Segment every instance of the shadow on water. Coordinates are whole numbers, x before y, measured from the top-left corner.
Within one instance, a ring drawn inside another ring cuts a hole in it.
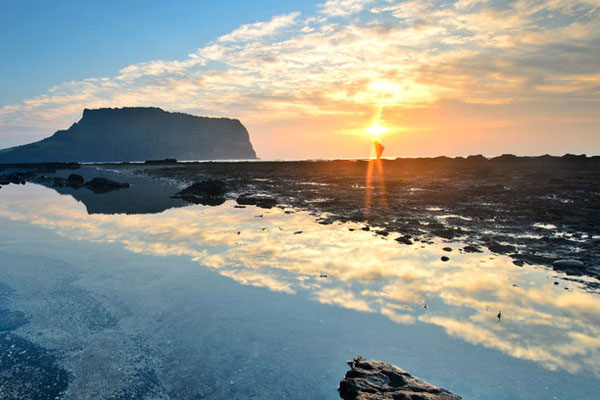
[[[85,205],[88,214],[152,214],[159,213],[174,207],[183,207],[191,204],[183,199],[170,197],[182,188],[164,179],[154,179],[141,176],[126,176],[115,171],[88,166],[84,166],[74,172],[84,177],[86,182],[99,177],[106,178],[118,182],[130,183],[128,188],[113,190],[103,193],[96,193],[82,185],[81,187],[60,186],[55,185],[51,182],[39,182],[39,183],[64,195],[69,195]],[[66,178],[75,171],[65,170],[60,170],[49,176],[54,177]]]

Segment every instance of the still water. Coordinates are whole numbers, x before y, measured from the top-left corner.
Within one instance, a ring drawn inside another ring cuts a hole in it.
[[[465,254],[458,243],[404,245],[354,224],[320,225],[312,215],[290,209],[235,208],[232,201],[216,207],[171,205],[162,212],[139,214],[89,214],[85,204],[66,194],[39,185],[7,186],[0,189],[0,284],[12,289],[2,307],[26,315],[28,322],[13,332],[56,354],[59,365],[70,373],[65,399],[110,398],[126,392],[147,399],[337,399],[337,385],[347,369],[345,361],[359,355],[388,362],[469,399],[596,399],[600,390],[600,297],[560,274],[542,267],[516,267],[509,258],[487,253]],[[144,202],[127,190],[91,196],[96,205],[130,193],[129,203]]]

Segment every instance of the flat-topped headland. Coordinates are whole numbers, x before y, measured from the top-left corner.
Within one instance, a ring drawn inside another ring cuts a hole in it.
[[[127,107],[117,108],[85,109],[81,119],[66,130],[59,130],[51,136],[37,142],[0,150],[0,163],[78,162],[137,161],[160,159],[255,159],[256,155],[245,127],[238,119],[200,117],[182,113],[171,113],[155,107]]]

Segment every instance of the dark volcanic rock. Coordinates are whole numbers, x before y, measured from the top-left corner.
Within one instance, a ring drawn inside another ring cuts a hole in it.
[[[146,159],[145,164],[152,165],[163,165],[176,164],[178,160],[170,158],[165,158],[167,159],[157,160],[147,160]]]
[[[175,198],[180,198],[189,202],[197,204],[209,205],[214,206],[222,204],[225,202],[224,196],[227,192],[227,187],[224,182],[217,180],[210,179],[205,181],[197,182],[191,185],[170,197]]]
[[[85,183],[85,187],[98,194],[105,193],[116,190],[130,187],[129,183],[122,183],[99,177],[97,177]]]
[[[404,235],[394,239],[400,243],[402,243],[408,245],[412,245],[413,243],[411,239],[413,238],[409,235]]]
[[[78,174],[70,174],[67,179],[66,181],[66,185],[77,188],[77,187],[81,187],[84,183],[84,177]]]
[[[25,145],[0,150],[0,163],[25,163],[68,161],[138,161],[170,158],[187,160],[202,159],[255,159],[256,155],[250,142],[248,132],[238,119],[199,117],[181,113],[170,113],[158,108],[145,108],[131,107],[118,109],[107,108],[90,110],[84,109],[82,119],[67,130],[62,130],[43,140]]]
[[[340,397],[345,400],[461,400],[461,397],[444,389],[438,388],[422,380],[411,375],[405,371],[392,365],[377,361],[366,361],[358,358],[349,363],[352,367],[346,374],[345,378],[340,382],[339,391]]]
[[[266,196],[259,196],[248,194],[244,194],[237,197],[236,202],[240,205],[254,205],[261,208],[269,209],[275,206],[277,202],[274,198]]]

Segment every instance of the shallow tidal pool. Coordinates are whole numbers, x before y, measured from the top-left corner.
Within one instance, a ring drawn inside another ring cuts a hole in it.
[[[36,184],[4,186],[0,191],[0,310],[0,327],[7,341],[22,341],[35,352],[47,354],[52,359],[26,358],[25,353],[0,359],[1,394],[17,393],[26,382],[30,386],[55,383],[60,390],[36,389],[41,393],[57,393],[64,399],[101,399],[124,398],[151,399],[337,399],[337,385],[347,369],[345,361],[357,356],[385,361],[469,399],[596,399],[600,390],[600,296],[544,267],[516,267],[510,258],[487,253],[463,253],[461,243],[399,244],[393,234],[384,237],[355,224],[317,224],[314,216],[291,209],[236,208],[231,200],[217,207],[196,205],[172,208],[153,214],[89,214],[84,204],[67,195]],[[21,362],[42,375],[36,382],[27,382],[29,374],[18,374]],[[110,194],[97,194],[93,201],[110,200]]]

